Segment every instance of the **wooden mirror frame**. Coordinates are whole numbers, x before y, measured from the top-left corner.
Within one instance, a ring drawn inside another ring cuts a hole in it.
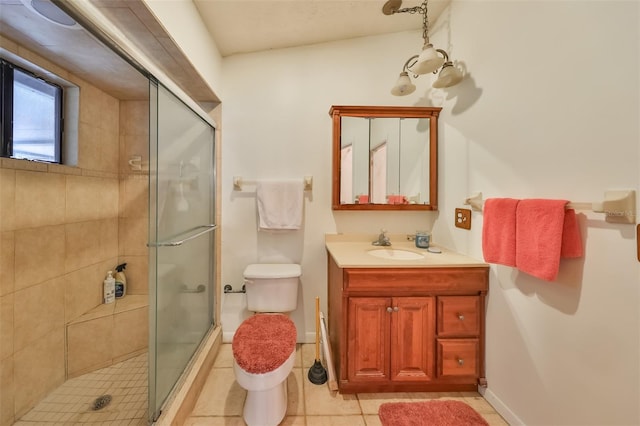
[[[341,106],[333,105],[328,113],[332,119],[332,156],[332,210],[381,210],[385,211],[394,210],[402,211],[417,210],[437,210],[438,164],[438,119],[441,107],[407,107],[385,106]],[[344,116],[371,118],[369,117],[400,118],[429,118],[430,129],[429,136],[429,204],[340,204],[340,166],[341,144],[341,118]]]

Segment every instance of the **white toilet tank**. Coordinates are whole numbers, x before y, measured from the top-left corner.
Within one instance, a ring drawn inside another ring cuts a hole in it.
[[[278,313],[290,312],[296,309],[299,279],[301,272],[301,267],[297,264],[249,264],[244,271],[244,276],[247,301],[247,309],[256,312],[280,312]]]

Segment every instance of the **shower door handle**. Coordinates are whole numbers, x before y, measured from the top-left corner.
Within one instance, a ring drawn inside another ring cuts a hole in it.
[[[210,224],[208,225],[203,225],[195,227],[189,230],[180,235],[183,235],[192,232],[199,229],[206,228],[201,231],[195,234],[181,240],[177,240],[149,243],[146,245],[149,247],[164,247],[168,246],[173,247],[182,245],[184,243],[199,237],[207,233],[212,231],[218,227],[214,224]]]

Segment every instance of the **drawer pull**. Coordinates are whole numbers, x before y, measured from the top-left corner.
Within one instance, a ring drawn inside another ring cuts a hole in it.
[[[463,366],[464,364],[464,360],[460,358],[458,358],[457,361],[460,366]]]
[[[459,320],[462,321],[464,321],[465,318],[463,314],[459,313],[457,315]]]

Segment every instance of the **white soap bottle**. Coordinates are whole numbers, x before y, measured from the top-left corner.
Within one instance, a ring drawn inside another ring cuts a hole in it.
[[[112,271],[109,271],[107,277],[104,281],[103,294],[104,292],[104,304],[113,303],[115,300],[115,280],[112,275]]]

